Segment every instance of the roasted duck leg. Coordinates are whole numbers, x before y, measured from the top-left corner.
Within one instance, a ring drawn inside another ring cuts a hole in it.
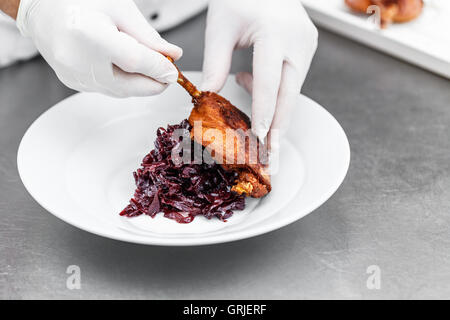
[[[380,8],[381,20],[381,27],[384,28],[389,24],[393,22],[406,22],[414,19],[419,16],[422,11],[423,7],[423,0],[345,0],[345,2],[353,11],[359,12],[366,13],[367,8],[372,5],[376,5]]]
[[[192,127],[191,134],[192,139],[210,150],[212,158],[222,165],[225,169],[237,171],[239,175],[237,183],[233,186],[232,191],[256,198],[264,197],[271,189],[270,178],[264,156],[267,155],[262,144],[251,132],[251,123],[247,115],[242,112],[221,96],[213,92],[201,92],[179,71],[178,83],[191,95],[194,106],[188,120]],[[201,131],[196,130],[196,126],[201,120]],[[227,140],[231,132],[235,135]],[[215,134],[211,136],[211,128]]]

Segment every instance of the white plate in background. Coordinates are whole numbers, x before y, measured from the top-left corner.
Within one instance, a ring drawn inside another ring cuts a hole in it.
[[[180,86],[172,86],[159,96],[142,98],[116,99],[98,94],[88,93],[77,94],[62,101],[41,115],[30,127],[23,138],[18,151],[18,170],[24,185],[37,202],[54,215],[71,224],[89,232],[114,239],[142,244],[179,246],[213,244],[237,240],[259,235],[279,228],[300,219],[324,203],[337,189],[345,177],[350,161],[349,143],[343,130],[336,120],[323,108],[313,101],[300,95],[292,115],[292,125],[282,143],[282,151],[279,171],[272,178],[272,192],[262,200],[248,199],[246,211],[237,212],[226,222],[197,216],[191,224],[179,224],[158,214],[155,219],[144,215],[136,218],[120,217],[119,213],[128,203],[135,189],[132,173],[139,167],[142,159],[153,147],[157,128],[178,123],[187,118],[192,107],[189,97]],[[249,113],[250,97],[230,78],[221,94],[245,112]],[[196,83],[200,83],[201,73],[186,72],[186,76]]]
[[[450,78],[450,0],[426,0],[422,14],[415,20],[405,23],[390,24],[386,29],[380,29],[369,19],[367,15],[355,13],[346,6],[343,0],[301,0],[314,22],[323,27],[409,62],[448,78]]]

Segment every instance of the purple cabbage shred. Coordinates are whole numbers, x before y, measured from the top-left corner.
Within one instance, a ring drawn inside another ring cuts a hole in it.
[[[174,219],[179,223],[191,223],[197,215],[202,215],[209,219],[216,217],[223,221],[232,216],[234,210],[243,210],[245,206],[245,197],[230,190],[237,178],[237,173],[233,171],[227,171],[215,163],[209,164],[204,162],[200,164],[188,163],[176,164],[172,159],[172,150],[176,148],[181,149],[180,145],[183,138],[173,134],[176,129],[191,130],[188,120],[183,120],[180,124],[158,129],[155,144],[155,149],[145,156],[139,169],[133,173],[137,189],[129,204],[120,214],[121,216],[134,217],[144,214],[153,217],[158,213],[162,212],[166,218]],[[191,142],[192,149],[195,142]],[[178,154],[182,156],[183,150]]]

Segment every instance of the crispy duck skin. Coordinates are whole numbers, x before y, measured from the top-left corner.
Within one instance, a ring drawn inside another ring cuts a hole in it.
[[[410,21],[416,18],[421,14],[423,7],[423,0],[344,0],[348,7],[357,12],[366,13],[367,8],[372,5],[376,5],[380,7],[381,15],[381,27],[384,28],[388,25],[393,22],[397,22],[401,23]]]
[[[244,193],[256,198],[260,198],[270,192],[270,177],[267,173],[266,166],[261,164],[261,160],[258,155],[260,146],[259,141],[253,135],[250,130],[250,121],[248,117],[224,98],[217,94],[212,92],[204,92],[197,98],[193,98],[194,107],[188,120],[195,129],[195,121],[202,121],[202,132],[198,133],[193,130],[191,135],[195,141],[200,142],[206,147],[214,151],[212,157],[221,164],[226,169],[231,169],[239,172],[239,180],[237,185],[233,187],[233,190],[239,193]],[[226,145],[226,141],[227,129],[233,129],[234,135],[229,146]],[[250,139],[254,139],[254,145],[256,148],[253,162],[249,151],[251,147]],[[222,139],[218,139],[207,132],[211,129],[219,130]],[[243,163],[239,164],[238,158],[240,154],[244,154]],[[246,137],[246,133],[251,137]]]
[[[191,132],[191,137],[198,143],[200,143],[211,151],[212,158],[222,165],[225,169],[237,171],[239,175],[237,183],[233,186],[232,190],[240,194],[244,194],[256,198],[261,198],[271,191],[270,175],[267,172],[267,166],[262,164],[259,155],[262,145],[250,130],[251,126],[250,120],[247,115],[242,112],[223,97],[213,92],[201,92],[179,71],[178,83],[191,95],[194,106],[188,120],[191,125],[194,129]],[[226,136],[229,129],[233,130],[235,135],[231,141],[230,146],[226,146]],[[210,134],[210,129],[214,129],[221,133],[221,140]],[[195,122],[201,121],[202,132],[196,132]],[[249,150],[253,145],[258,149],[251,155]],[[240,155],[245,154],[244,161],[238,161]],[[264,154],[263,149],[260,153]]]

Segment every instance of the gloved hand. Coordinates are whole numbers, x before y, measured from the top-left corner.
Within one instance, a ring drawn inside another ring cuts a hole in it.
[[[0,60],[0,68],[8,66],[18,61],[26,60],[36,55],[37,51],[34,45],[30,39],[22,37],[20,33],[15,24],[14,20],[10,17],[4,14],[0,10],[0,37],[1,41]]]
[[[17,24],[23,35],[30,36],[41,54],[55,71],[59,79],[70,88],[81,91],[94,91],[120,97],[153,95],[161,92],[166,88],[168,83],[176,82],[178,73],[176,69],[163,55],[167,55],[177,60],[182,54],[182,49],[165,41],[147,22],[132,0],[21,0],[17,20]]]
[[[318,32],[306,13],[299,0],[211,0],[208,10],[204,57],[202,90],[219,91],[223,86],[228,75],[231,64],[233,49],[254,46],[253,67],[253,75],[246,73],[239,73],[236,78],[238,83],[245,87],[252,95],[252,131],[263,141],[270,129],[278,129],[280,135],[287,129],[290,110],[295,104],[308,71],[317,46]]]

